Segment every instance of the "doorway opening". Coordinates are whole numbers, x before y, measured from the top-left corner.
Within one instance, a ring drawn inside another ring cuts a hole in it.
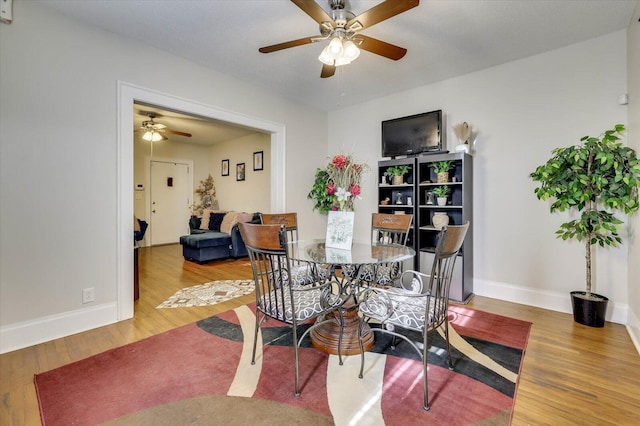
[[[134,198],[133,165],[133,132],[134,102],[140,102],[193,114],[250,128],[267,133],[271,135],[271,173],[270,177],[271,191],[271,211],[285,211],[285,193],[284,189],[285,169],[285,128],[282,124],[233,112],[144,88],[124,82],[118,82],[118,166],[117,203],[118,207],[117,236],[117,308],[119,321],[134,317],[133,286],[133,249],[132,245],[133,225],[131,219],[134,215],[133,202]]]

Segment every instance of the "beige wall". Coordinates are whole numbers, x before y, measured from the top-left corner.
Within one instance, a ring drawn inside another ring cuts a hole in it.
[[[212,175],[216,182],[217,195],[220,209],[253,212],[270,212],[270,184],[271,165],[270,146],[270,135],[262,133],[256,133],[240,138],[223,142],[212,147],[210,151],[213,164]],[[263,171],[253,171],[253,152],[263,151]],[[236,181],[236,167],[237,163],[245,163],[245,181]],[[229,176],[221,176],[221,162],[224,158],[229,160]]]
[[[253,212],[270,212],[271,191],[270,186],[270,175],[271,159],[270,135],[263,133],[255,133],[244,137],[215,144],[211,146],[206,146],[173,140],[167,140],[155,143],[153,147],[153,158],[168,160],[185,160],[193,162],[193,185],[194,191],[198,188],[200,181],[206,179],[209,174],[214,178],[216,193],[220,209]],[[144,189],[134,191],[134,215],[149,222],[149,204],[148,193],[149,185],[148,166],[151,156],[151,147],[149,142],[138,137],[134,139],[134,185],[142,184]],[[253,171],[253,152],[263,151],[263,171]],[[246,163],[246,172],[245,181],[236,181],[235,165],[242,162]],[[221,176],[221,159],[230,159],[230,176]],[[147,245],[148,234],[140,245]],[[193,200],[197,199],[194,193]]]

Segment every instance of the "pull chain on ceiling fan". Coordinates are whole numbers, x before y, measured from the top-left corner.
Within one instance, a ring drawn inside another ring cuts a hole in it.
[[[329,44],[323,49],[318,59],[323,63],[321,78],[334,76],[336,67],[348,64],[359,56],[361,49],[394,60],[399,60],[407,53],[406,49],[364,35],[359,32],[378,23],[404,12],[419,5],[419,0],[386,0],[363,13],[357,16],[350,11],[345,9],[345,0],[329,0],[330,12],[328,13],[313,0],[290,0],[319,24],[320,36],[312,36],[260,48],[260,53],[270,53],[289,48],[326,40],[330,40]]]

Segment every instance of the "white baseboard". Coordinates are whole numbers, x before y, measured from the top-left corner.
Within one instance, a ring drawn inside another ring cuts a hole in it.
[[[634,314],[632,310],[629,310],[628,319],[626,326],[628,332],[631,338],[631,339],[635,346],[638,353],[640,354],[640,319]]]
[[[474,279],[474,294],[506,301],[572,314],[571,298],[569,294],[547,291],[534,290],[530,288],[519,287],[511,284],[479,279]],[[613,303],[609,302],[606,315],[606,320],[612,322],[627,325],[629,309],[628,304]]]
[[[58,314],[0,327],[0,354],[20,349],[92,329],[117,322],[117,304],[114,302]]]

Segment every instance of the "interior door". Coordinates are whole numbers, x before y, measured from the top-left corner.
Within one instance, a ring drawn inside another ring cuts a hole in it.
[[[150,237],[151,245],[168,244],[179,242],[179,237],[189,233],[188,223],[190,214],[192,178],[191,178],[188,164],[158,161],[151,161],[150,170],[151,191],[150,192],[151,208]]]

